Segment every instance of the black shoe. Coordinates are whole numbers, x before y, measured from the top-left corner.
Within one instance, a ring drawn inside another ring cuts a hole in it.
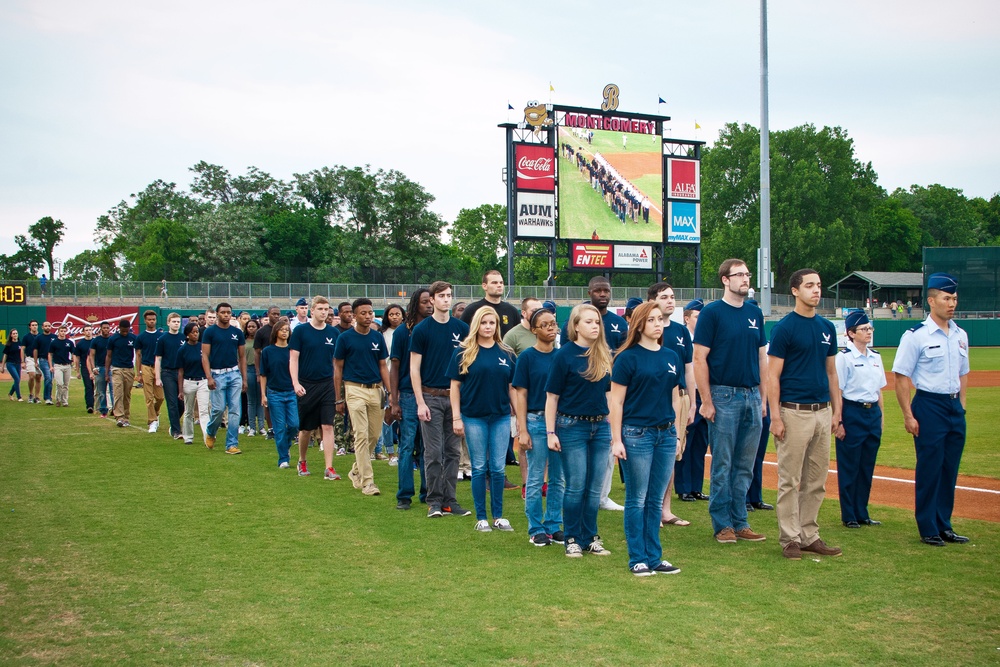
[[[964,536],[958,535],[952,530],[946,530],[941,533],[940,537],[943,541],[948,542],[962,544],[969,542],[969,538]]]
[[[506,466],[518,466],[519,464],[516,458],[511,458],[506,460]]]
[[[557,531],[550,536],[551,541],[556,544],[560,544],[561,545],[565,543],[565,536],[563,531]]]
[[[397,502],[396,509],[399,510],[411,510],[411,500],[401,500]]]
[[[755,509],[760,510],[773,510],[774,506],[764,502],[754,502],[756,503],[751,503]]]
[[[921,540],[924,544],[937,547],[942,547],[946,546],[945,541],[939,536],[931,536],[929,537],[922,537]]]
[[[868,519],[866,519],[859,522],[862,525],[873,526],[877,526],[881,525],[881,522],[876,520]]]
[[[696,502],[696,499],[693,494],[686,493],[684,494],[678,494],[678,499],[684,502]]]
[[[755,508],[753,503],[746,503],[746,506],[747,512],[754,512]]]
[[[457,503],[453,503],[449,506],[444,506],[440,509],[445,515],[462,516],[468,516],[473,513],[469,510],[462,507]]]
[[[856,521],[848,521],[843,524],[846,528],[853,529],[859,529],[860,527],[860,523]]]
[[[94,410],[93,408],[87,408],[87,413],[89,414],[93,414]]]
[[[699,492],[695,492],[691,494],[696,500],[706,501],[710,500],[710,496],[706,494]]]

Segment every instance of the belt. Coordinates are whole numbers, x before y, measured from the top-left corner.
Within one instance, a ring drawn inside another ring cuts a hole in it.
[[[844,399],[844,404],[852,404],[862,408],[869,409],[873,407],[878,405],[877,401],[873,402],[863,402]]]
[[[671,429],[674,425],[674,420],[673,420],[661,425],[651,427],[658,431],[662,431]]]
[[[140,366],[153,368],[154,366],[154,364],[150,364],[142,363]]]
[[[349,385],[361,387],[367,389],[381,388],[381,383],[360,383],[348,381],[345,381],[344,385]]]
[[[916,392],[917,394],[921,394],[933,397],[946,397],[952,399],[956,399],[960,397],[960,393],[943,393],[931,392],[924,390],[919,390],[919,388]]]
[[[213,374],[221,374],[240,370],[238,364],[237,366],[226,368],[217,369],[215,368],[210,369]]]
[[[421,392],[429,395],[439,397],[450,397],[450,389],[445,389],[429,387],[423,387]]]
[[[807,411],[814,412],[822,410],[830,406],[829,400],[828,402],[804,404],[789,402],[780,402],[780,406],[784,408],[800,411]]]
[[[607,419],[607,415],[571,415],[559,412],[558,411],[558,416],[583,421],[596,423],[605,421]]]

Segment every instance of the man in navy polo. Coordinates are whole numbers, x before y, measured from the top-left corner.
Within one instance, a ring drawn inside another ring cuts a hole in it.
[[[111,377],[113,404],[113,415],[116,419],[119,427],[129,427],[131,394],[135,377],[134,367],[136,335],[131,332],[131,322],[126,318],[122,318],[118,324],[118,331],[109,337],[105,361],[105,377]]]
[[[84,384],[85,398],[85,404],[88,413],[94,413],[94,391],[93,366],[90,353],[93,342],[93,328],[90,324],[83,327],[83,333],[84,337],[76,342],[74,353],[78,359],[77,365],[78,371],[78,375]]]
[[[384,338],[380,332],[373,329],[374,311],[371,301],[366,298],[358,298],[351,305],[355,326],[339,335],[335,350],[335,370],[334,385],[336,396],[336,410],[341,415],[348,409],[352,417],[354,436],[355,462],[348,475],[355,488],[360,489],[364,495],[379,495],[380,491],[374,482],[371,463],[371,456],[382,429],[384,397],[384,389],[389,386],[388,368],[386,362],[388,355]],[[344,395],[339,394],[343,385]]]
[[[108,410],[108,391],[112,391],[110,399],[113,407],[114,400],[111,379],[107,374],[106,363],[108,344],[111,334],[111,324],[106,321],[100,324],[99,335],[95,337],[91,347],[91,364],[94,376],[95,406],[98,410],[102,418],[107,416]]]
[[[903,334],[893,365],[896,396],[903,413],[905,430],[913,436],[916,450],[915,515],[922,542],[932,546],[943,546],[947,543],[967,543],[969,538],[954,533],[951,522],[958,471],[966,437],[966,390],[970,369],[968,336],[953,320],[957,304],[957,280],[947,273],[935,273],[928,277],[927,301],[930,313],[924,321]],[[910,401],[914,387],[917,392]]]
[[[178,370],[180,366],[178,359],[178,354],[186,339],[180,332],[181,318],[178,313],[172,312],[167,317],[168,331],[160,336],[155,345],[155,359],[154,368],[156,385],[164,396],[167,406],[170,434],[176,441],[183,438],[180,425],[181,407],[179,396],[181,392],[178,383]]]
[[[228,303],[220,303],[216,308],[216,324],[209,326],[202,336],[202,363],[210,392],[211,404],[210,422],[206,430],[206,446],[210,449],[214,448],[217,433],[222,421],[223,414],[228,410],[228,420],[225,450],[227,454],[241,454],[238,444],[238,426],[241,414],[241,394],[247,390],[246,371],[245,338],[241,329],[231,324],[232,308]]]
[[[298,476],[308,476],[306,456],[311,435],[316,428],[321,429],[325,467],[324,480],[341,480],[340,476],[333,467],[334,443],[333,425],[336,414],[336,398],[333,384],[334,376],[334,357],[339,331],[325,322],[331,305],[325,297],[316,296],[312,299],[311,316],[309,321],[296,327],[289,341],[289,370],[293,388],[298,398],[299,431],[298,435],[299,451]]]
[[[41,381],[41,375],[37,365],[37,360],[35,354],[35,345],[38,335],[39,326],[37,320],[30,320],[28,327],[28,332],[21,339],[25,364],[25,372],[28,382],[28,404],[40,402],[38,396],[40,392]]]
[[[698,412],[702,404],[701,397],[697,390],[696,383],[692,382],[687,385],[690,405],[689,409],[693,418],[686,430],[686,437],[682,455],[675,465],[675,488],[680,500],[687,502],[710,500],[710,496],[703,493],[705,458],[708,448],[708,425]],[[703,299],[694,299],[685,305],[683,313],[684,325],[692,341],[698,318],[704,305]],[[692,361],[693,359],[693,342],[692,344]]]
[[[458,505],[455,494],[462,438],[454,434],[450,394],[450,380],[447,375],[448,366],[455,349],[469,333],[469,326],[451,315],[452,285],[444,281],[436,281],[429,287],[435,312],[412,330],[410,346],[410,376],[423,438],[425,468],[428,490],[427,498],[428,518],[437,518],[447,514],[467,516],[472,513]]]
[[[770,432],[774,435],[778,461],[778,489],[776,511],[779,527],[779,539],[784,557],[799,561],[802,552],[835,557],[842,554],[841,548],[828,546],[819,536],[818,516],[825,494],[825,485],[829,468],[831,431],[843,436],[839,382],[836,370],[837,334],[833,324],[815,313],[821,298],[821,280],[817,271],[808,268],[795,271],[790,278],[790,287],[796,307],[773,328],[769,350],[768,389],[771,419]]]
[[[34,344],[34,356],[38,373],[42,376],[43,386],[43,394],[44,402],[48,405],[53,405],[52,396],[53,380],[49,356],[50,347],[55,336],[52,330],[52,326],[50,322],[46,321],[42,323],[42,330],[35,339]]]
[[[146,310],[143,315],[145,329],[137,336],[136,349],[141,351],[139,362],[138,374],[142,383],[144,399],[147,411],[147,426],[149,434],[157,432],[159,424],[158,419],[159,411],[164,401],[164,390],[156,381],[155,367],[156,349],[156,343],[163,333],[162,329],[157,327],[157,313],[152,310]]]
[[[67,337],[68,327],[64,324],[60,324],[57,330],[57,338],[51,342],[48,360],[55,379],[56,389],[55,404],[59,407],[68,407],[69,386],[74,358],[74,342]]]
[[[723,298],[707,304],[698,317],[694,339],[694,365],[697,388],[702,404],[699,413],[709,424],[709,439],[712,444],[710,513],[715,538],[719,543],[734,544],[740,539],[748,541],[763,541],[766,536],[754,532],[749,526],[745,501],[752,475],[752,466],[760,435],[762,415],[766,408],[766,371],[764,319],[760,308],[744,302],[750,285],[751,275],[743,259],[726,259],[720,266],[719,276],[724,289]]]

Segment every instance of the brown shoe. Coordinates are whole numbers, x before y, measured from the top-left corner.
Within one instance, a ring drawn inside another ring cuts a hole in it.
[[[798,542],[790,542],[784,546],[782,550],[782,554],[786,559],[793,560],[801,560],[801,549]]]
[[[735,532],[737,539],[742,540],[756,542],[761,542],[766,540],[766,535],[756,533],[747,527]]]
[[[715,538],[717,542],[725,544],[735,544],[737,541],[737,536],[733,528],[727,527],[716,533]]]
[[[822,539],[817,538],[814,542],[806,546],[801,546],[801,551],[806,551],[820,555],[826,556],[837,557],[842,555],[842,549],[839,547],[832,547],[825,544]]]

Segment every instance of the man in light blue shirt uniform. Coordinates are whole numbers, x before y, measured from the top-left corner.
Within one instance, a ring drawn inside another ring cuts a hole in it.
[[[957,279],[945,273],[935,273],[928,277],[926,297],[930,312],[925,322],[903,333],[893,366],[896,396],[902,410],[906,430],[913,435],[916,449],[915,514],[922,542],[932,546],[968,542],[968,538],[957,534],[952,530],[951,519],[959,465],[966,438],[966,399],[967,377],[970,370],[968,336],[953,320],[957,304]],[[916,392],[911,401],[911,393],[914,388]]]

